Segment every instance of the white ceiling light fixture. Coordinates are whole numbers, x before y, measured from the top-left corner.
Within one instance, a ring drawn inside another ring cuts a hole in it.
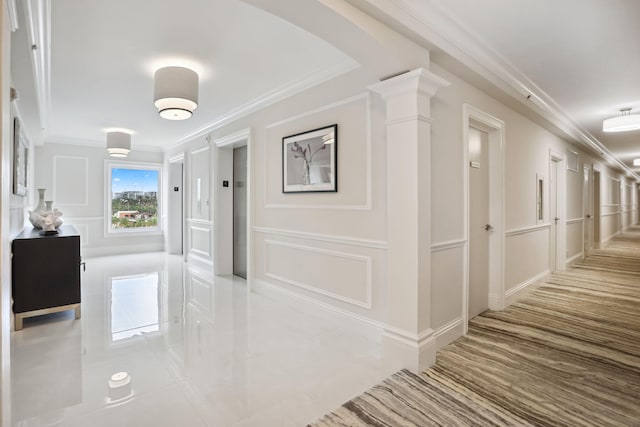
[[[170,66],[156,70],[154,78],[154,103],[161,117],[170,120],[184,120],[190,118],[198,105],[198,97],[199,75],[194,71],[187,68],[175,66]]]
[[[603,132],[620,132],[636,130],[640,129],[640,114],[631,114],[631,108],[620,108],[621,115],[616,117],[611,118],[603,120]]]
[[[640,158],[637,158],[633,160],[633,165],[636,166],[640,166]]]
[[[117,131],[119,132],[107,132],[107,149],[111,157],[127,157],[127,156],[131,149],[131,135],[127,133]]]

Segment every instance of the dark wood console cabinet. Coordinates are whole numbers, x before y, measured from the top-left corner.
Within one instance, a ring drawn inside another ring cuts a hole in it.
[[[81,265],[80,250],[80,235],[72,226],[64,225],[59,228],[58,234],[44,236],[40,234],[40,230],[30,229],[24,231],[12,241],[12,278],[13,310],[15,318],[15,330],[23,329],[23,318],[74,309],[76,319],[80,318],[81,291],[80,286],[80,269]]]

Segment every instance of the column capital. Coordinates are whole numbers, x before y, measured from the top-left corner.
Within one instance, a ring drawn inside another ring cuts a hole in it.
[[[430,97],[434,96],[440,88],[449,86],[450,84],[447,80],[423,68],[416,69],[368,86],[370,91],[380,94],[385,100],[396,96],[400,96],[415,93]]]

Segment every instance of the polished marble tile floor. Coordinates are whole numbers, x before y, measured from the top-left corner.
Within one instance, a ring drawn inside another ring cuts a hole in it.
[[[25,320],[25,329],[12,333],[11,402],[13,425],[23,427],[62,426],[303,426],[377,383],[391,373],[379,357],[379,334],[348,319],[307,306],[289,304],[247,291],[246,284],[241,278],[217,277],[185,264],[179,256],[153,253],[87,259],[87,270],[82,277],[82,319],[74,320],[72,311]]]

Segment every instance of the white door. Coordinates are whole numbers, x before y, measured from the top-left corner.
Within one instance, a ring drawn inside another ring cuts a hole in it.
[[[592,229],[593,225],[592,216],[592,205],[591,196],[592,192],[591,187],[591,171],[589,167],[584,167],[583,172],[583,223],[584,231],[583,235],[584,251],[584,257],[589,256],[592,248]]]
[[[558,235],[558,226],[560,219],[558,215],[558,189],[557,185],[558,179],[558,163],[552,160],[550,170],[550,192],[549,196],[550,216],[550,271],[553,272],[557,270],[557,257]]]
[[[490,210],[489,201],[489,157],[488,134],[470,126],[468,134],[469,158],[469,283],[468,310],[468,320],[488,309],[489,305],[489,267],[490,237],[492,233],[492,227],[489,221]]]

